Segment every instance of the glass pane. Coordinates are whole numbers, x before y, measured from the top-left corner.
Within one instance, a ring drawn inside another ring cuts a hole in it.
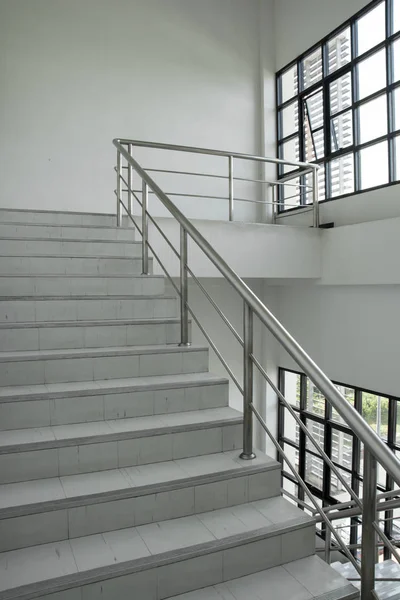
[[[299,444],[299,426],[289,411],[285,409],[284,420],[284,437],[289,440],[293,442],[297,445]]]
[[[283,482],[282,486],[284,490],[296,497],[298,497],[298,485],[293,482],[289,480],[285,477],[283,477]],[[293,502],[289,497],[285,495],[286,500],[290,502]]]
[[[362,392],[362,416],[377,434],[386,441],[387,437],[388,422],[389,406],[389,402],[388,398],[383,397],[366,392]]]
[[[285,102],[294,96],[297,95],[298,91],[297,65],[294,65],[281,75],[281,103]]]
[[[282,185],[280,191],[280,200],[281,204],[280,206],[280,210],[288,209],[289,208],[293,208],[300,205],[300,178],[296,178],[287,183]]]
[[[350,27],[348,27],[328,42],[328,65],[329,74],[351,61],[351,38]]]
[[[350,388],[343,386],[336,385],[336,386],[338,390],[346,399],[352,406],[354,406],[354,402],[355,392],[353,388]],[[336,410],[332,407],[332,420],[339,422],[344,424],[345,422],[340,416]]]
[[[281,126],[281,131],[282,137],[286,137],[291,135],[297,132],[299,127],[298,108],[298,102],[296,101],[291,104],[280,112]]]
[[[284,452],[288,459],[294,467],[298,470],[299,458],[299,453],[298,449],[286,443],[284,443]],[[292,471],[291,470],[288,466],[286,462],[284,460],[284,471],[293,475]]]
[[[325,200],[325,166],[321,164],[318,173],[318,185],[319,201]],[[313,177],[311,173],[307,174],[305,179],[306,191],[306,203],[313,203]]]
[[[319,128],[323,126],[324,119],[323,100],[323,94],[321,90],[305,99],[304,105],[305,109],[305,115],[309,122],[311,129],[314,130]]]
[[[372,140],[387,134],[387,100],[386,93],[372,101],[362,105],[359,109],[360,137],[360,143],[364,143]]]
[[[357,22],[358,44],[358,56],[375,46],[385,39],[386,35],[385,18],[385,2],[382,2],[375,8],[362,17]]]
[[[361,189],[366,189],[388,183],[388,143],[385,141],[364,149],[360,151],[361,173]]]
[[[306,425],[308,430],[311,434],[313,438],[323,450],[324,444],[324,437],[325,439],[324,430],[324,425],[317,422],[311,419],[306,419]],[[306,437],[306,448],[314,452],[314,453],[318,453],[318,451],[314,444],[312,443],[308,437]]]
[[[396,181],[400,181],[400,137],[396,137],[394,142],[395,154],[395,166],[396,172],[395,177]]]
[[[285,159],[291,162],[299,161],[299,137],[297,136],[292,139],[280,145],[279,151],[280,158]],[[288,165],[283,165],[283,173],[285,174],[296,169],[296,166]]]
[[[394,128],[395,130],[400,129],[400,88],[396,88],[393,93],[394,116]]]
[[[331,197],[335,197],[354,192],[354,159],[353,154],[349,154],[331,161],[330,165],[331,171]]]
[[[312,455],[306,452],[305,478],[307,482],[313,485],[317,488],[322,489],[323,475],[323,460]]]
[[[384,48],[370,57],[360,62],[358,66],[359,84],[359,99],[362,99],[377,91],[386,87],[386,56]]]
[[[345,502],[351,500],[350,495],[347,491],[343,482],[347,483],[347,485],[351,486],[351,474],[344,471],[340,469],[339,472],[342,478],[338,478],[335,473],[332,473],[331,482],[331,495],[335,498],[340,502]]]
[[[393,32],[396,32],[400,30],[400,0],[393,0],[393,15],[394,27]]]
[[[353,119],[352,112],[351,110],[331,119],[331,144],[332,152],[335,152],[341,149],[353,145]]]
[[[307,125],[308,121],[307,119],[305,129],[305,158],[307,162],[313,162],[317,159],[323,158],[325,154],[324,140],[325,138],[323,128],[313,134]]]
[[[393,65],[394,77],[393,82],[399,81],[400,77],[400,38],[393,43]]]
[[[400,445],[400,403],[398,400],[396,403],[396,434],[395,443],[396,445]]]
[[[322,51],[320,47],[304,59],[302,63],[303,79],[303,87],[304,89],[314,84],[322,78]]]
[[[351,74],[352,73],[348,72],[334,81],[330,85],[330,104],[331,116],[345,109],[350,107],[352,104],[352,89]]]
[[[342,466],[350,470],[352,469],[352,457],[353,437],[350,433],[345,433],[334,428],[332,428],[332,460]]]
[[[309,379],[307,382],[307,390],[306,409],[311,412],[318,415],[323,417],[325,414],[325,398]]]
[[[300,405],[300,389],[301,375],[287,371],[284,371],[284,383],[285,397],[288,402],[293,405],[299,407]]]

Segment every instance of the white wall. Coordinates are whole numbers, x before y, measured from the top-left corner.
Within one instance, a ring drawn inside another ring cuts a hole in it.
[[[193,220],[194,225],[212,246],[238,275],[245,278],[272,278],[277,280],[308,279],[320,278],[322,270],[321,251],[322,247],[321,236],[324,232],[313,228],[287,227],[249,223],[234,223],[205,220]],[[167,269],[171,276],[179,276],[179,261],[151,222],[149,228],[149,241]],[[189,263],[197,277],[222,277],[220,273],[205,255],[189,237],[188,246]],[[159,218],[155,220],[178,251],[180,246],[180,226],[174,219]],[[156,265],[156,272],[162,274],[161,269]]]
[[[261,152],[262,128],[259,106],[260,87],[259,0],[113,0],[1,0],[0,10],[0,206],[113,212],[114,208],[114,175],[115,153],[110,141],[117,136],[140,139],[217,148],[257,154]],[[166,164],[218,171],[227,165],[194,157],[177,160],[172,154]],[[188,216],[207,216],[218,210],[216,202],[187,201]],[[244,204],[237,211],[237,216],[254,220],[257,211],[252,205]],[[247,162],[236,166],[236,174],[255,172]],[[274,61],[270,55],[269,73],[273,77]],[[148,154],[138,153],[139,157],[148,158]]]
[[[356,385],[382,393],[400,396],[399,369],[400,341],[400,321],[399,317],[400,293],[400,285],[376,286],[300,286],[281,288],[277,292],[278,318],[330,378],[349,385]],[[296,367],[285,351],[279,350],[278,365],[285,367]]]

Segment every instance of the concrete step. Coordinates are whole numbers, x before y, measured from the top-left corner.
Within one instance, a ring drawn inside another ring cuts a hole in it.
[[[243,577],[235,579],[196,591],[172,597],[176,600],[274,600],[280,598],[284,600],[356,600],[360,597],[358,591],[323,561],[315,556],[311,556]]]
[[[175,414],[161,415],[38,428],[7,431],[2,431],[0,449],[0,483],[12,483],[51,477],[95,472],[202,455],[240,448],[242,443],[242,414],[228,407]]]
[[[23,297],[29,300],[31,296],[46,296],[62,298],[66,296],[72,297],[81,296],[105,296],[115,301],[117,296],[163,295],[165,287],[165,280],[162,276],[150,275],[143,276],[139,275],[75,275],[37,275],[33,276],[9,275],[0,275],[0,302],[5,299],[17,300]]]
[[[375,564],[375,575],[376,579],[383,578],[395,580],[397,579],[397,581],[376,581],[375,586],[375,591],[379,600],[400,600],[400,567],[398,563],[391,559]],[[335,562],[330,566],[342,576],[346,578],[350,578],[359,579],[359,575],[353,565],[349,562],[342,563],[340,562]],[[353,585],[360,590],[361,585],[359,581],[353,581]]]
[[[8,430],[109,420],[201,410],[228,406],[229,383],[227,379],[205,372],[196,373],[108,380],[99,380],[88,382],[6,387],[0,389],[0,430]]]
[[[60,600],[67,597],[58,593],[78,587],[79,598],[83,600],[126,598],[133,597],[141,600],[162,599],[260,571],[313,555],[314,549],[314,520],[279,496],[227,508],[111,532],[16,550],[0,554],[0,600],[16,598],[23,600],[54,594],[53,599]]]
[[[64,476],[4,485],[0,485],[0,552],[106,532],[186,516],[277,496],[280,489],[280,464],[261,453],[255,461],[244,461],[238,458],[238,451],[226,451],[192,458],[185,458],[88,474]]]
[[[110,214],[60,211],[31,210],[7,208],[0,208],[0,222],[5,223],[39,224],[62,225],[74,225],[103,226],[116,227],[116,215]]]
[[[208,348],[197,346],[186,347],[155,345],[147,346],[88,349],[74,349],[45,351],[5,352],[0,352],[0,387],[19,385],[28,385],[101,380],[118,378],[186,373],[204,372],[208,370]]]
[[[129,319],[70,321],[57,321],[10,323],[0,323],[0,348],[4,351],[45,350],[73,348],[92,348],[121,346],[179,344],[180,340],[180,320],[175,318],[154,318],[150,319]]]
[[[141,246],[140,242],[132,242],[113,240],[60,239],[38,238],[2,238],[0,241],[0,256],[43,256],[50,255],[59,256],[68,255],[88,256],[127,257],[141,257]]]
[[[131,242],[135,240],[135,233],[133,227],[121,227],[98,225],[51,224],[31,223],[8,223],[0,222],[0,238],[21,238],[25,239],[34,238],[62,239],[95,240],[119,240]]]
[[[115,257],[109,258],[105,257],[55,256],[0,256],[0,275],[24,275],[28,276],[43,275],[126,275],[141,274],[142,270],[142,260],[138,257]],[[153,260],[149,258],[149,272],[152,273]]]

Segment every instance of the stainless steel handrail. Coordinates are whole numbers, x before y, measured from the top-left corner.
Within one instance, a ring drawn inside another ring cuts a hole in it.
[[[118,151],[148,185],[171,214],[189,235],[219,271],[234,288],[254,313],[307,375],[340,415],[351,427],[356,436],[362,441],[376,459],[394,479],[396,483],[400,486],[400,462],[374,431],[370,427],[360,414],[351,406],[331,381],[269,310],[194,226],[175,205],[125,148],[123,144],[142,145],[148,147],[156,147],[166,149],[181,149],[189,151],[186,146],[173,146],[162,144],[150,144],[143,142],[139,143],[133,140],[114,139],[113,143]],[[248,155],[232,154],[235,156],[264,161],[265,157],[252,157]],[[223,152],[209,150],[209,154],[228,156]],[[190,149],[194,152],[204,152],[200,149]],[[268,162],[282,162],[277,158]]]
[[[132,156],[133,140],[113,140],[117,150],[117,224],[121,225],[121,204],[134,223],[142,237],[142,256],[143,274],[148,274],[148,249],[151,251],[180,298],[181,314],[181,345],[189,345],[188,320],[189,313],[213,349],[243,396],[244,419],[243,432],[243,451],[240,458],[249,460],[253,458],[253,414],[273,443],[278,453],[288,465],[298,483],[314,506],[311,513],[319,515],[319,520],[326,525],[325,556],[329,563],[331,550],[331,534],[335,537],[339,547],[361,575],[361,588],[363,600],[373,598],[375,581],[374,571],[376,536],[380,537],[384,545],[400,563],[400,555],[395,546],[380,527],[375,517],[378,511],[387,511],[398,506],[398,499],[378,503],[377,489],[377,462],[379,462],[395,482],[400,486],[400,463],[380,438],[292,337],[268,309],[198,231]],[[351,428],[353,432],[364,444],[364,474],[362,503],[339,473],[334,464],[297,417],[286,400],[253,354],[253,315],[257,316]],[[311,492],[253,404],[253,364],[257,367],[266,381],[276,393],[285,407],[314,444],[325,462],[341,481],[351,497],[345,510],[331,514],[318,505]],[[188,266],[188,236],[197,245],[241,297],[244,303],[244,324],[243,339],[210,296]],[[243,388],[207,332],[194,314],[188,302],[188,276],[189,272],[243,348]],[[362,514],[362,557],[361,568],[334,528],[331,521],[348,516],[358,516]],[[180,225],[180,253],[176,250],[148,211],[148,197],[150,192],[154,193]],[[150,219],[180,261],[180,290],[148,240],[148,223]],[[230,220],[233,215],[233,195],[232,191],[233,175],[232,163],[233,155],[229,155],[229,204]],[[133,170],[139,175],[142,181],[142,202],[132,188]],[[133,197],[140,203],[142,227],[138,226],[132,216],[132,205]],[[204,149],[194,149],[141,142],[142,145],[202,153]],[[129,197],[129,209],[122,201],[121,180],[127,185]],[[128,161],[128,183],[122,175],[121,157]],[[317,179],[314,171],[314,208],[318,197]],[[206,151],[210,153],[220,155],[219,151]],[[267,158],[266,162],[281,162]],[[399,495],[395,490],[391,495]]]

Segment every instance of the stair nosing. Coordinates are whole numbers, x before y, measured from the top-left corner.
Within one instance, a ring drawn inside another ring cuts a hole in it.
[[[60,592],[70,588],[79,587],[118,577],[152,569],[218,552],[283,535],[287,533],[315,526],[315,520],[309,516],[307,520],[292,519],[285,522],[231,536],[224,538],[168,551],[146,557],[94,568],[72,574],[59,576],[54,578],[5,590],[0,593],[0,600],[27,600],[45,594]]]
[[[203,373],[183,374],[176,374],[166,377],[173,377],[176,381],[161,381],[167,376],[161,375],[126,378],[126,382],[135,381],[124,386],[116,385],[122,379],[106,380],[93,380],[88,383],[94,384],[92,388],[85,387],[80,389],[52,391],[51,386],[61,386],[64,384],[40,384],[29,386],[19,386],[24,389],[18,391],[18,385],[0,389],[6,390],[13,389],[17,391],[17,396],[0,394],[0,403],[18,402],[25,401],[50,400],[62,398],[67,399],[72,397],[76,397],[97,395],[101,393],[106,395],[140,391],[144,390],[149,391],[209,386],[214,385],[226,385],[230,383],[227,378],[213,375],[208,372]],[[33,390],[37,387],[44,387],[48,388],[50,385],[50,389],[34,392],[20,393],[28,388]],[[195,379],[191,381],[182,381],[181,378],[190,375]],[[78,386],[88,382],[75,382]],[[149,382],[150,377],[153,381]],[[107,385],[102,386],[105,382]]]
[[[114,295],[110,295],[103,293],[105,294],[89,295],[62,295],[58,296],[50,295],[46,296],[40,295],[37,296],[33,295],[9,296],[0,296],[0,302],[13,301],[17,302],[36,301],[40,302],[43,301],[64,301],[69,300],[73,301],[90,300],[101,300],[103,301],[108,299],[112,301],[118,300],[122,300],[155,299],[177,300],[177,297],[173,295],[160,294]]]
[[[101,213],[81,211],[52,210],[50,209],[29,209],[23,208],[5,207],[1,207],[0,212],[7,212],[26,213],[45,214],[70,215],[88,216],[101,217],[105,217],[116,218],[116,213]]]
[[[219,418],[212,421],[193,422],[177,425],[166,425],[156,426],[152,428],[139,430],[115,431],[93,435],[80,436],[73,438],[64,438],[33,442],[19,443],[5,445],[0,447],[0,456],[3,455],[28,452],[62,448],[74,446],[79,446],[122,441],[150,437],[154,437],[192,431],[221,428],[231,426],[239,425],[243,423],[243,416],[238,413],[239,416],[233,415],[229,417]],[[8,430],[8,434],[12,431],[29,431],[29,428],[24,430]],[[97,423],[108,423],[110,419],[96,422]],[[197,413],[200,411],[188,411],[188,415]],[[52,429],[52,426],[38,428],[41,429]],[[162,417],[162,415],[152,415],[155,417]],[[119,419],[115,421],[124,421],[124,419]],[[220,407],[214,410],[221,410]],[[138,420],[143,417],[137,417]]]
[[[18,222],[10,221],[1,221],[0,225],[5,225],[15,227],[15,226],[32,227],[46,227],[69,228],[92,229],[106,229],[116,231],[129,231],[133,233],[136,230],[132,227],[130,227],[111,225],[73,224],[67,223],[40,223],[42,222],[35,223],[31,223],[16,221]]]
[[[144,275],[138,273],[128,274],[81,274],[77,273],[65,274],[47,273],[25,274],[12,274],[0,274],[0,278],[27,278],[31,279],[40,278],[61,278],[65,279],[78,278],[90,279],[95,278],[102,279],[106,278],[107,279],[131,279],[135,278],[142,279],[151,279],[149,278],[165,279],[163,275],[152,274]]]
[[[20,255],[9,254],[0,256],[1,259],[9,259],[13,258],[20,259],[27,259],[36,258],[45,259],[47,258],[60,260],[61,259],[104,260],[142,261],[142,258],[139,256],[132,256],[99,255],[77,254],[34,254],[29,253]],[[153,257],[149,257],[149,261],[153,261]]]
[[[64,237],[60,238],[42,237],[38,236],[38,237],[11,236],[11,237],[0,235],[0,241],[11,241],[44,242],[62,243],[64,242],[71,243],[75,243],[79,242],[86,243],[124,244],[141,246],[141,241],[129,240],[93,238],[88,239],[86,238],[66,238]]]
[[[208,351],[208,347],[199,345],[183,346],[172,344],[166,345],[133,346],[115,347],[83,348],[73,349],[42,350],[0,352],[0,363],[19,362],[25,362],[47,360],[80,359],[78,358],[97,358],[113,356],[147,355],[156,354],[168,354],[191,353]]]
[[[0,520],[5,520],[13,518],[63,510],[84,506],[100,504],[171,491],[191,487],[210,484],[221,481],[254,475],[267,472],[280,471],[282,465],[277,461],[271,460],[271,462],[252,466],[250,461],[246,463],[240,468],[234,468],[197,475],[190,475],[179,479],[134,486],[127,486],[123,488],[115,489],[89,494],[85,494],[24,504],[0,509]],[[61,479],[61,476],[54,479]],[[150,465],[140,465],[145,467]],[[167,462],[176,462],[172,460]]]

